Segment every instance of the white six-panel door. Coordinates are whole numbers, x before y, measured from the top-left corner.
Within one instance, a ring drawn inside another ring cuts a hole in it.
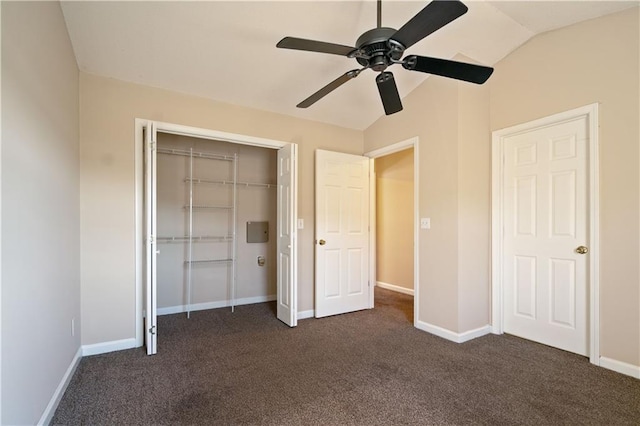
[[[504,139],[503,216],[503,324],[505,332],[583,355],[588,354],[588,294],[587,281],[588,253],[578,253],[588,249],[588,194],[587,181],[588,123],[586,117],[582,117],[509,136]]]
[[[316,150],[316,157],[316,288],[315,317],[322,317],[370,308],[369,253],[369,158],[360,156],[320,150]]]
[[[277,183],[278,187],[277,196],[278,214],[277,227],[277,316],[279,320],[292,327],[297,326],[297,288],[296,281],[297,277],[296,264],[296,203],[295,205],[297,174],[297,145],[291,143],[279,149],[277,157],[278,169]]]

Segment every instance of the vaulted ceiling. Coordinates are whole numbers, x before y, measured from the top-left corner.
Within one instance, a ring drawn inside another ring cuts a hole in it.
[[[332,55],[275,48],[276,43],[286,35],[353,46],[362,33],[376,26],[376,1],[323,1],[301,0],[296,1],[258,1],[152,2],[82,1],[62,2],[62,8],[79,67],[85,72],[199,96],[238,105],[261,109],[355,129],[364,129],[384,114],[375,82],[376,73],[368,70],[307,109],[296,108],[297,104],[323,86],[349,70],[359,68],[354,59]],[[535,2],[521,1],[467,1],[468,13],[408,49],[407,53],[451,59],[460,54],[477,63],[491,66],[537,34],[639,5],[639,1],[549,1]],[[429,2],[386,0],[382,7],[382,25],[398,29]],[[395,66],[388,69],[394,73],[401,97],[406,96],[429,76]]]

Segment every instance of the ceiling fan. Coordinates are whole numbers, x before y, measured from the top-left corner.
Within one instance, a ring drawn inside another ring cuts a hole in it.
[[[367,68],[381,73],[375,78],[386,115],[402,111],[402,105],[393,74],[385,69],[392,65],[400,64],[407,70],[433,74],[479,84],[484,83],[493,72],[493,68],[448,60],[414,55],[402,57],[406,49],[466,13],[469,9],[459,0],[434,0],[425,7],[398,30],[387,27],[382,27],[381,18],[382,7],[381,0],[377,0],[377,27],[362,34],[356,41],[356,47],[292,37],[286,37],[277,43],[277,48],[282,48],[332,54],[354,58],[363,68],[350,70],[322,88],[297,105],[298,108],[307,108],[337,88],[356,77]]]

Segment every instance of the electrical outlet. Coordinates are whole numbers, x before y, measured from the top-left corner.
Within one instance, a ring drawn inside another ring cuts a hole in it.
[[[430,218],[421,218],[420,221],[420,225],[421,229],[430,229],[431,225],[430,220]]]

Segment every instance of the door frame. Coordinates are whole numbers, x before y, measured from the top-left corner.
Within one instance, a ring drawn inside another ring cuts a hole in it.
[[[414,164],[414,172],[413,179],[414,187],[413,196],[414,208],[413,233],[414,239],[413,243],[414,249],[414,327],[417,327],[419,315],[420,296],[419,285],[419,193],[419,137],[416,136],[363,154],[365,156],[370,158],[372,172],[370,178],[372,182],[370,189],[372,195],[370,198],[370,279],[375,285],[377,277],[376,272],[377,261],[376,256],[376,218],[376,200],[375,193],[376,192],[374,159],[378,158],[411,148],[413,148]],[[370,291],[370,304],[373,309],[374,304],[374,291]]]
[[[586,117],[588,128],[587,180],[588,216],[587,222],[588,242],[590,256],[587,271],[587,290],[589,305],[587,310],[588,318],[588,345],[590,362],[600,366],[599,329],[599,300],[600,296],[599,285],[599,156],[598,152],[599,140],[598,103],[592,104],[492,132],[492,180],[491,203],[491,270],[492,334],[504,334],[503,323],[503,232],[504,220],[503,216],[504,198],[503,192],[505,139],[511,136],[558,124],[579,118]]]
[[[135,197],[135,303],[136,310],[135,319],[135,333],[136,347],[144,346],[143,306],[145,302],[143,293],[144,281],[144,153],[143,145],[144,143],[143,130],[149,123],[154,123],[156,133],[166,133],[203,139],[208,139],[236,144],[273,149],[277,150],[292,143],[282,141],[201,128],[140,118],[135,118],[134,157]],[[293,202],[295,215],[293,223],[297,223],[297,214],[298,194],[296,189]],[[297,251],[297,227],[294,227],[296,233],[294,237],[295,247]],[[294,270],[297,275],[297,269],[298,256],[295,256]],[[295,275],[293,285],[297,295],[297,277]],[[298,187],[298,175],[295,174],[296,188]],[[297,308],[294,314],[297,319]]]

